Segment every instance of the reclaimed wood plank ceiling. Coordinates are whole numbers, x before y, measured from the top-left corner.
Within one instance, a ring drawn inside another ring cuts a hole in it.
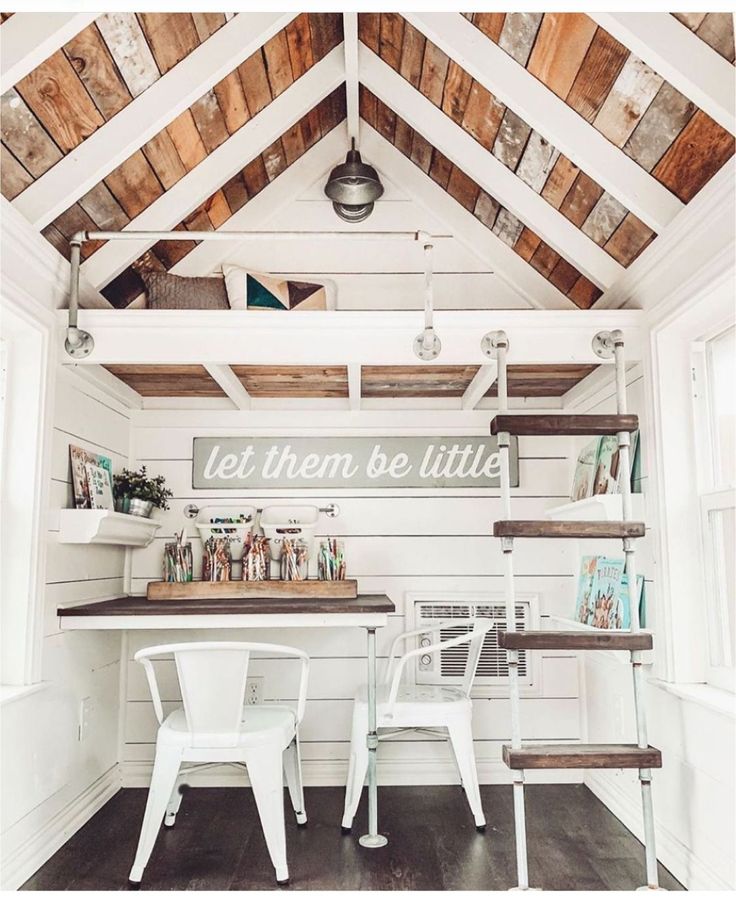
[[[463,13],[485,41],[493,42],[679,200],[687,204],[734,153],[734,137],[584,13],[479,13]],[[11,202],[220,30],[232,13],[113,13],[103,14],[2,96],[2,194]],[[657,237],[653,230],[521,118],[512,106],[499,100],[398,13],[360,13],[359,39],[482,147],[621,266],[628,267]],[[77,230],[121,230],[272,102],[343,40],[342,15],[301,13],[41,230],[46,239],[68,257],[68,240]],[[360,86],[360,116],[579,308],[590,308],[603,292],[581,272],[580,263],[560,255],[535,232],[534,223],[523,222],[370,92]],[[308,112],[271,145],[220,186],[175,227],[181,231],[217,229],[347,116],[344,85]],[[195,244],[183,235],[181,243],[159,243],[101,289],[113,306],[124,307],[142,292],[141,269],[170,269],[191,251]],[[675,13],[678,20],[724,59],[734,63],[733,19],[727,13]],[[84,257],[92,256],[102,243],[84,245]]]

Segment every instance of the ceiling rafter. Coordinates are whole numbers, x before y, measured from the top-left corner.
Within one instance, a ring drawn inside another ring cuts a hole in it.
[[[736,135],[736,84],[734,66],[669,13],[610,13],[590,12],[591,16],[596,22],[729,132]]]
[[[228,364],[203,364],[209,374],[239,411],[249,410],[252,404],[252,400],[244,385]]]
[[[172,229],[216,191],[248,162],[261,153],[298,121],[306,110],[310,110],[344,81],[343,47],[341,43],[190,171],[128,224],[127,230],[161,230]],[[153,239],[109,242],[82,264],[82,272],[95,287],[104,286],[155,243]]]
[[[475,408],[497,379],[498,373],[498,366],[496,362],[480,366],[462,396],[461,403],[462,410],[471,410]]]
[[[459,13],[418,13],[404,12],[405,18],[469,74],[518,115],[652,229],[659,233],[684,206],[673,194],[574,110]]]
[[[17,12],[0,29],[0,92],[2,95],[96,19],[97,13],[27,13]]]
[[[283,28],[294,18],[295,13],[239,13],[90,136],[78,147],[40,177],[14,200],[15,206],[40,230],[66,210],[190,106]]]
[[[624,270],[616,261],[525,183],[422,94],[365,46],[361,44],[359,57],[362,83],[374,94],[455,164],[596,285],[605,290],[617,280]]]
[[[351,411],[359,411],[361,407],[362,377],[362,367],[360,363],[352,363],[347,365],[348,385],[349,407]]]
[[[441,187],[368,124],[362,122],[362,147],[366,157],[381,173],[385,173],[397,184],[402,186],[420,206],[443,221],[454,236],[485,263],[491,265],[500,280],[509,286],[533,308],[552,309],[576,309],[575,304],[567,298],[554,286],[453,198]]]
[[[358,12],[344,12],[343,17],[343,23],[345,58],[345,74],[347,105],[347,117],[348,135],[350,139],[355,138],[357,146],[359,143],[360,120],[359,115],[359,101]]]

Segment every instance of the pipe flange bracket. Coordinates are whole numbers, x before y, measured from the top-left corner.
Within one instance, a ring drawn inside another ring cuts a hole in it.
[[[592,342],[592,348],[595,354],[600,358],[606,360],[611,359],[614,355],[616,345],[623,345],[623,333],[619,330],[601,331],[594,336]]]
[[[509,343],[506,333],[502,330],[497,331],[492,331],[484,335],[481,340],[481,348],[482,354],[491,359],[495,360],[498,356],[498,348],[504,345],[508,351]]]
[[[441,350],[441,342],[439,338],[432,328],[426,328],[422,333],[418,334],[414,341],[413,348],[414,353],[421,361],[431,361],[437,358]],[[425,337],[429,334],[430,343],[425,343]]]
[[[83,359],[89,356],[92,352],[94,348],[94,341],[92,336],[88,332],[75,327],[69,327],[64,345],[66,351],[69,356],[75,359]]]

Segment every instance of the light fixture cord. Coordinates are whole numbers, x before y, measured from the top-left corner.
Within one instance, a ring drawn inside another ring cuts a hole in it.
[[[431,336],[433,329],[433,245],[428,243],[424,245],[425,281],[425,328],[423,336],[423,346],[426,351],[432,349],[432,340]]]

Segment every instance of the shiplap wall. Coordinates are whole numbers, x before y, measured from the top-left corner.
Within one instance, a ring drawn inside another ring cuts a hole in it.
[[[13,887],[43,862],[80,822],[84,822],[119,785],[117,736],[118,738],[121,635],[117,632],[61,632],[56,617],[57,606],[117,595],[123,591],[124,550],[116,546],[60,544],[58,510],[73,506],[68,446],[74,444],[111,457],[116,470],[128,463],[129,413],[60,367],[56,379],[50,502],[47,530],[47,553],[42,662],[43,685],[32,694],[3,704],[2,763],[2,819],[3,885]],[[85,740],[77,739],[81,700],[89,696],[93,707]]]
[[[284,414],[283,429],[247,427],[258,422],[258,413],[204,413],[200,416],[144,413],[133,430],[135,458],[154,474],[162,473],[176,494],[160,535],[149,548],[133,551],[132,593],[144,593],[147,581],[160,578],[163,545],[186,522],[181,511],[190,500],[200,505],[244,503],[257,505],[294,499],[322,506],[337,500],[341,511],[337,519],[322,518],[318,530],[344,539],[349,576],[358,578],[360,592],[386,592],[398,608],[378,637],[379,669],[384,663],[392,637],[407,627],[405,595],[418,594],[437,600],[464,592],[502,595],[502,566],[499,542],[490,537],[490,523],[501,515],[498,491],[390,490],[339,490],[317,497],[287,487],[251,497],[244,493],[192,491],[192,438],[198,435],[256,435],[437,434],[436,414],[427,413],[424,427],[407,429],[400,426],[406,414],[386,412],[386,427],[359,430],[345,427],[345,416],[335,413],[332,427],[309,428],[310,413]],[[345,780],[352,701],[355,687],[366,679],[365,632],[357,629],[228,631],[227,635],[303,646],[313,659],[306,715],[302,729],[305,781],[310,784],[342,784]],[[579,739],[581,732],[577,658],[552,652],[542,660],[537,688],[521,705],[526,737],[536,739]],[[518,518],[540,518],[547,507],[565,499],[569,492],[569,444],[565,439],[520,438],[520,486],[514,493]],[[541,613],[568,614],[574,589],[574,545],[565,541],[521,541],[516,561],[519,596],[538,593]],[[125,784],[136,785],[148,782],[155,734],[155,721],[142,668],[129,659],[124,720],[123,771]],[[379,780],[384,783],[455,782],[456,776],[445,744],[418,738],[385,743],[379,754]],[[501,685],[486,699],[475,700],[474,728],[481,781],[508,781],[508,773],[500,762],[500,745],[510,734],[507,690]],[[280,661],[261,659],[252,674],[262,676],[264,700],[294,695],[295,674]],[[188,632],[129,632],[128,657],[145,645],[193,637]],[[470,412],[464,425],[445,432],[477,436],[488,431],[489,414]],[[178,700],[173,663],[162,664],[162,679],[168,708]],[[197,571],[202,548],[190,527]],[[209,631],[206,637],[219,638],[224,632]],[[538,779],[562,778],[551,774]]]
[[[653,791],[658,857],[688,889],[736,888],[736,868],[733,857],[736,841],[733,806],[736,739],[733,716],[707,708],[694,701],[679,697],[662,685],[646,683],[646,703],[650,743],[663,751],[663,768],[653,771]],[[636,737],[631,671],[626,656],[603,652],[591,652],[584,654],[586,719],[590,743],[632,739]],[[619,771],[588,771],[585,783],[641,838],[640,790],[635,770]],[[653,665],[646,667],[648,677],[660,675],[665,640],[663,632],[657,632],[657,615],[662,623],[670,617],[665,600],[656,605],[656,526],[652,517],[647,518],[647,538],[637,542],[637,571],[646,577],[647,627],[654,631]],[[629,371],[628,387],[629,411],[639,413],[642,448],[642,489],[646,497],[657,464],[650,455],[651,443],[645,379],[640,367]],[[616,411],[613,385],[580,410],[595,413]],[[700,599],[693,606],[705,606]]]

